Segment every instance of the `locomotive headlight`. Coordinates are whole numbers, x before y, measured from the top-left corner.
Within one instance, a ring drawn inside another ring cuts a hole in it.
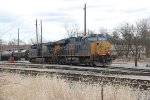
[[[111,52],[106,53],[109,55],[111,55]]]

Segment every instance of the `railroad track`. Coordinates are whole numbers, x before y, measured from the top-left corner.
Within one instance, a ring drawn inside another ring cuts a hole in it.
[[[8,64],[0,64],[0,71],[3,72],[15,72],[23,74],[29,74],[36,75],[45,74],[54,75],[58,75],[62,77],[66,78],[70,80],[74,80],[78,81],[78,80],[82,81],[95,82],[109,83],[127,85],[144,89],[149,89],[150,87],[150,69],[134,68],[115,67],[100,68],[98,67],[90,67],[80,66],[56,65],[38,64],[22,64],[24,63],[18,64],[20,63],[14,64],[16,63],[12,64],[6,63]]]
[[[2,65],[6,66],[17,67],[32,68],[38,68],[42,69],[40,68],[53,69],[69,70],[84,71],[90,71],[95,73],[110,74],[114,74],[129,75],[135,75],[146,76],[150,76],[150,68],[143,68],[133,67],[135,68],[131,67],[111,67],[113,66],[105,67],[95,67],[79,66],[61,65],[57,65],[51,64],[53,65],[45,64],[35,64],[19,63],[15,63],[9,64],[11,63],[7,63],[3,64],[0,64],[0,66],[4,66]]]

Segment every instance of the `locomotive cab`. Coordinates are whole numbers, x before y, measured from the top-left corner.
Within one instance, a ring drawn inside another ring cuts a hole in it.
[[[88,37],[89,43],[90,41],[91,55],[91,62],[92,60],[94,64],[98,66],[104,65],[102,66],[108,65],[112,64],[111,63],[110,55],[111,45],[107,40],[107,38],[100,34],[92,34],[92,35]]]
[[[110,53],[111,45],[110,44],[104,36],[96,35],[94,36],[92,36],[88,37],[89,42],[90,40],[91,46],[91,54],[93,55],[97,55],[101,56],[104,55],[104,56]]]

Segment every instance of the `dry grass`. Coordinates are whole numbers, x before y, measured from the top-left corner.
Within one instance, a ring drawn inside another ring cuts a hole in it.
[[[101,97],[101,85],[95,84],[96,85],[84,84],[80,82],[70,83],[72,82],[67,82],[64,80],[59,78],[53,77],[53,78],[45,76],[27,77],[17,74],[10,74],[2,73],[4,74],[0,74],[0,100],[102,100]],[[144,91],[134,90],[128,87],[118,86],[105,85],[104,87],[103,85],[103,100],[149,100],[150,98],[150,97],[148,97],[150,94],[150,92]]]

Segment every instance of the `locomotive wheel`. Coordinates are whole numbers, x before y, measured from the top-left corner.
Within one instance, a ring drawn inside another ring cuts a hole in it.
[[[60,59],[58,63],[61,65],[63,64],[63,59]]]
[[[49,64],[52,64],[52,61],[50,59]]]
[[[86,61],[86,59],[84,63],[85,65],[86,67],[88,65]]]
[[[89,66],[90,64],[90,62],[87,58],[84,62],[85,66]]]
[[[93,67],[94,66],[94,62],[90,62],[90,66]]]
[[[62,65],[65,65],[65,61],[66,60],[62,59]]]
[[[86,65],[89,66],[89,62],[86,62]]]

